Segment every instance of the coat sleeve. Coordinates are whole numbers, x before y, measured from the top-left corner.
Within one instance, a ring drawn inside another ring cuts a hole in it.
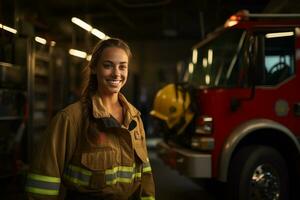
[[[143,166],[141,181],[141,194],[140,199],[143,200],[155,200],[155,188],[152,171],[151,169],[150,162],[145,165],[147,166]]]
[[[155,185],[152,172],[151,164],[149,159],[147,159],[147,162],[144,162],[142,165],[141,183],[140,198],[142,200],[155,200]],[[142,120],[140,119],[139,118],[141,129],[142,134],[146,141],[146,136],[145,133]],[[145,144],[144,148],[147,154],[147,157],[149,158],[148,154],[147,149],[146,143],[145,141],[144,146]]]
[[[63,173],[65,162],[68,162],[71,158],[76,145],[76,137],[78,130],[78,123],[74,123],[70,118],[65,111],[61,111],[54,117],[42,137],[39,141],[39,143],[32,154],[32,160],[25,187],[27,194],[29,200],[50,200],[59,199],[61,188],[61,178]]]

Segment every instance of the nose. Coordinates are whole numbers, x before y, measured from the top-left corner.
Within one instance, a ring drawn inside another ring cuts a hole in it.
[[[117,65],[115,65],[113,69],[115,69],[113,71],[113,75],[116,77],[120,76],[121,73],[120,72],[119,66]]]

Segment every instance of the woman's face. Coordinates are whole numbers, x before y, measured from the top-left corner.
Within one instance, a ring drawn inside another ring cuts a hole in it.
[[[101,95],[110,95],[116,93],[118,93],[122,87],[123,87],[127,80],[128,72],[128,56],[126,52],[122,49],[117,47],[109,47],[105,49],[104,49],[98,63],[96,67],[96,72],[98,83],[98,89]]]

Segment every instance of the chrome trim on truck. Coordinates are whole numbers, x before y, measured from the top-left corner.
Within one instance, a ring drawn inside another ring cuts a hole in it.
[[[176,157],[174,159],[176,159],[176,164],[175,169],[181,174],[188,177],[193,178],[211,178],[212,174],[211,169],[212,168],[211,163],[211,155],[186,149],[176,146],[177,147],[172,147],[164,142],[160,142],[157,146],[158,152],[159,157],[168,165],[174,168],[174,166],[171,166],[167,160],[168,159],[173,159],[172,158],[172,155]]]

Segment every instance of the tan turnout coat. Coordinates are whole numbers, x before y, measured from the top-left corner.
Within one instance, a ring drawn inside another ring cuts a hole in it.
[[[74,192],[93,197],[93,199],[110,199],[119,200],[132,199],[153,200],[155,195],[153,177],[146,147],[145,134],[139,111],[130,104],[121,93],[119,99],[126,111],[124,114],[124,123],[121,125],[107,112],[99,96],[95,95],[92,99],[93,116],[89,120],[83,111],[83,104],[79,101],[70,105],[58,113],[52,120],[44,135],[35,155],[29,172],[27,178],[26,189],[29,199],[39,199],[43,200],[50,199],[61,199],[64,195],[66,190],[67,195]]]

